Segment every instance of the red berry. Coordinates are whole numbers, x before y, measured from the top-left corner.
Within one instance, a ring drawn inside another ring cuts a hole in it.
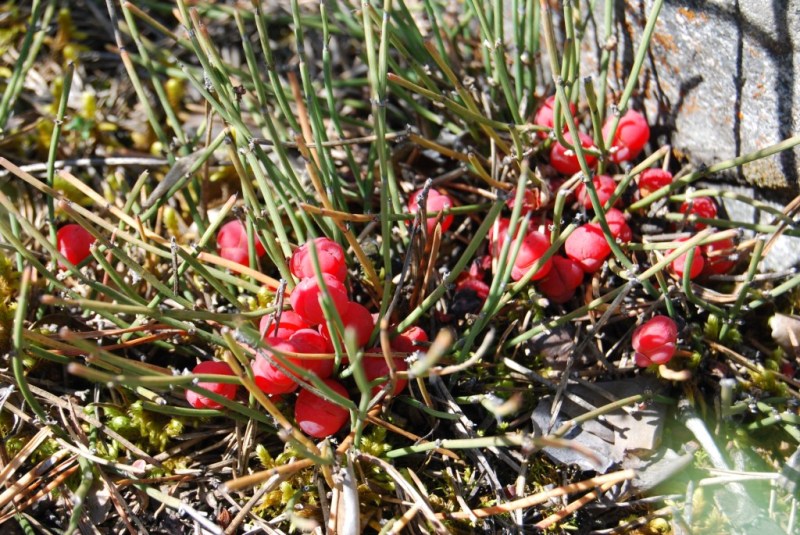
[[[606,212],[605,217],[612,235],[615,239],[619,239],[621,242],[626,243],[631,241],[633,236],[631,228],[628,224],[624,214],[619,210],[615,208],[611,208]]]
[[[308,390],[304,389],[298,395],[295,406],[295,420],[297,424],[304,433],[315,438],[324,438],[336,433],[342,428],[349,418],[349,411],[345,408],[322,398]],[[332,379],[326,379],[324,384],[342,396],[349,399],[348,391],[340,383]]]
[[[426,226],[428,234],[432,234],[435,229],[437,218],[436,213],[448,209],[452,206],[452,202],[449,196],[441,194],[437,191],[432,189],[429,190],[426,205],[426,215],[428,215],[426,222]],[[419,202],[418,197],[424,190],[418,190],[411,195],[408,205],[409,212],[413,214],[419,211]],[[454,218],[452,214],[443,217],[441,224],[441,228],[442,232],[447,231],[451,225]]]
[[[387,377],[389,374],[389,368],[384,357],[366,357],[362,359],[364,372],[367,378],[370,382],[382,377]],[[389,395],[391,397],[395,396],[404,390],[407,384],[407,379],[403,378],[397,378],[394,389]],[[407,371],[408,365],[403,358],[393,358],[394,367],[398,371]],[[373,396],[377,395],[378,393],[388,381],[388,378],[373,387],[371,391]]]
[[[328,345],[322,334],[317,330],[310,328],[304,328],[296,331],[288,338],[289,342],[295,346],[298,353],[325,353]]]
[[[679,209],[680,213],[685,214],[694,215],[701,218],[714,219],[717,217],[717,207],[714,201],[709,197],[697,197],[683,202]],[[693,224],[697,230],[701,230],[707,227],[706,223],[697,222]]]
[[[245,266],[249,265],[248,246],[247,232],[241,221],[237,220],[231,220],[220,228],[217,235],[217,248],[219,256],[231,261]],[[265,248],[257,238],[255,238],[255,247],[256,255],[259,257],[265,253]]]
[[[677,346],[677,325],[671,318],[661,315],[657,315],[637,328],[632,335],[632,346],[635,352],[635,359],[637,366],[646,367],[652,364],[666,364],[674,356]]]
[[[333,342],[330,337],[330,332],[329,334],[326,327],[326,323],[323,323],[317,326],[317,330],[323,338],[326,344],[326,353],[334,353],[335,349]]]
[[[511,278],[516,281],[522,279],[531,267],[546,253],[550,246],[550,241],[545,235],[535,231],[531,231],[525,237],[522,242],[511,272]],[[538,280],[547,275],[552,267],[552,260],[548,259],[536,272],[533,276],[531,280]]]
[[[470,291],[474,293],[476,297],[482,301],[486,300],[489,294],[490,288],[484,281],[476,278],[468,277],[460,280],[456,283],[456,292]]]
[[[552,129],[554,125],[554,109],[556,96],[554,95],[547,98],[541,107],[537,112],[534,118],[534,124],[547,127]],[[570,102],[569,106],[573,116],[575,116],[577,109],[574,103]],[[537,135],[541,138],[544,139],[548,137],[548,133],[544,131],[539,131]],[[567,126],[565,123],[564,129],[566,132]]]
[[[512,271],[512,279],[517,280],[522,278],[535,261],[542,257],[550,245],[549,219],[537,226],[538,230],[531,230],[520,245],[520,249]],[[498,257],[503,246],[503,242],[506,238],[510,221],[504,217],[497,220],[496,231],[494,226],[489,232],[489,250],[492,256]],[[550,269],[551,263],[548,259],[534,275],[532,280],[540,280]],[[513,249],[508,249],[510,254]]]
[[[372,313],[364,306],[356,302],[350,301],[347,304],[341,316],[345,329],[351,328],[354,332],[358,347],[363,347],[368,343],[375,325]],[[328,339],[332,338],[326,322],[320,325],[320,333]]]
[[[581,170],[577,156],[573,151],[569,151],[559,143],[557,142],[552,145],[550,156],[550,165],[560,173],[568,175],[574,174]],[[594,144],[592,138],[584,133],[580,132],[579,137],[584,148],[593,148]],[[596,163],[596,157],[587,153],[585,155],[587,164],[591,167]],[[571,139],[566,140],[571,142]]]
[[[265,343],[276,351],[261,351],[253,361],[252,366],[255,383],[264,392],[272,395],[293,392],[298,386],[299,378],[286,366],[281,365],[284,360],[298,367],[303,368],[315,374],[321,378],[329,377],[333,371],[333,361],[329,359],[304,359],[292,356],[276,357],[275,353],[312,353],[316,354],[328,352],[327,343],[318,332],[311,329],[300,329],[294,333],[286,340],[274,337],[266,338]]]
[[[343,282],[347,275],[347,269],[344,250],[339,244],[326,237],[320,237],[300,246],[293,253],[290,260],[290,272],[299,279],[314,277],[315,273],[310,246],[315,247],[321,272],[330,274]]]
[[[275,318],[271,314],[263,316],[260,321],[259,328],[263,338],[274,336],[287,339],[293,333],[298,330],[311,327],[306,321],[295,312],[290,310],[286,310],[281,312],[279,325],[276,323]],[[278,331],[275,330],[278,325]]]
[[[229,365],[223,362],[215,361],[205,361],[198,364],[192,371],[193,374],[209,374],[235,376]],[[239,385],[226,383],[199,382],[197,386],[223,396],[228,399],[234,399]],[[198,408],[218,409],[223,408],[221,404],[187,388],[186,393],[187,402],[193,407]]]
[[[582,268],[573,260],[560,256],[555,256],[553,259],[553,267],[548,274],[537,283],[538,289],[552,302],[560,304],[566,302],[573,296],[576,289],[583,282],[584,272]]]
[[[693,279],[700,275],[704,268],[705,262],[701,251],[699,247],[693,247],[694,253],[691,266],[689,266],[689,278]],[[672,270],[677,276],[682,278],[686,270],[686,266],[688,251],[672,261],[671,266]],[[678,240],[679,241],[685,241],[686,238]]]
[[[68,224],[60,228],[57,233],[57,247],[59,252],[73,265],[77,265],[90,255],[90,247],[97,239],[82,226],[74,224]],[[58,266],[66,270],[66,265],[59,261]]]
[[[594,273],[601,267],[605,260],[611,252],[610,247],[599,225],[595,223],[590,223],[581,226],[576,229],[570,234],[565,243],[565,251],[567,256],[578,264],[586,273]]]
[[[318,354],[329,353],[329,343],[321,333],[312,329],[308,328],[298,330],[289,337],[288,342],[296,347],[296,353]],[[289,359],[292,363],[309,371],[321,378],[326,378],[332,376],[334,365],[333,359],[320,359],[322,358],[308,359],[293,358]]]
[[[736,247],[733,239],[726,239],[710,243],[702,246],[702,251],[705,258],[705,263],[703,271],[703,275],[715,275],[728,273],[736,264]]]
[[[639,175],[638,184],[640,195],[643,198],[658,190],[663,187],[672,184],[673,176],[670,172],[657,168],[648,168]]]
[[[649,140],[650,130],[645,117],[640,113],[634,110],[630,110],[621,117],[613,140],[610,145],[612,149],[609,154],[609,160],[615,163],[632,160],[639,155]],[[603,128],[603,136],[607,141],[613,121],[613,118],[609,118],[606,122]]]
[[[288,375],[271,362],[270,359],[278,361],[273,353],[269,351],[261,350],[251,364],[255,383],[263,392],[272,395],[288,393],[294,391],[298,386],[297,380],[290,375]],[[298,348],[293,344],[287,340],[283,340],[275,338],[271,338],[265,341],[278,352],[296,353]]]
[[[290,302],[293,310],[311,325],[317,325],[325,321],[323,311],[319,299],[322,293],[316,277],[309,277],[301,281],[291,293]],[[342,281],[329,274],[325,273],[322,277],[332,301],[339,314],[343,313],[348,301],[347,291]]]
[[[605,175],[598,175],[593,178],[593,183],[601,205],[604,206],[611,197],[616,189],[617,183],[612,177]],[[593,206],[585,184],[581,183],[576,191],[578,200],[586,209],[591,209]]]
[[[391,342],[392,349],[399,352],[404,352],[411,353],[421,348],[421,346],[417,344],[429,341],[428,337],[424,330],[417,326],[412,326],[407,329],[395,337]]]

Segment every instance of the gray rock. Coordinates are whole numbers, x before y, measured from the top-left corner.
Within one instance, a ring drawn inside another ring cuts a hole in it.
[[[796,267],[800,262],[800,238],[781,235],[763,258],[758,269],[763,272],[782,272]],[[734,199],[722,198],[722,203],[729,219],[746,223],[774,225],[775,221],[772,215],[754,208],[751,204]],[[784,202],[775,199],[776,196],[760,187],[743,184],[721,183],[723,189],[736,192],[746,197],[758,199],[763,201],[775,208],[783,209],[788,199]],[[750,238],[756,234],[751,231],[743,231],[743,237]],[[706,185],[720,187],[719,183]]]
[[[693,165],[709,165],[770,146],[799,132],[800,127],[800,0],[666,0],[659,17],[634,101],[637,108],[644,108],[659,141],[669,143]],[[615,35],[618,44],[613,60],[615,87],[623,88],[653,0],[617,2]],[[775,201],[788,200],[785,195],[798,192],[798,177],[800,169],[800,150],[796,149],[746,165],[737,174],[742,181],[762,189],[782,190]],[[603,23],[600,5],[589,25],[589,32]]]

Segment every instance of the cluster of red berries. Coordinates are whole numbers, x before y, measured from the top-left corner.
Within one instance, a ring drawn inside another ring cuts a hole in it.
[[[699,276],[706,276],[723,274],[729,272],[736,265],[735,244],[732,238],[727,238],[722,240],[697,247],[693,247],[693,256],[691,265],[687,267],[688,252],[681,255],[671,263],[671,269],[678,277],[683,277],[685,272],[689,271],[688,278],[693,279]],[[706,197],[696,197],[685,202],[680,206],[679,211],[687,216],[694,216],[702,218],[713,219],[717,217],[717,207],[713,199]],[[695,221],[692,227],[698,231],[706,228],[705,223]],[[685,241],[690,238],[683,238],[677,241]]]
[[[539,290],[555,303],[561,303],[571,298],[573,292],[568,288],[578,286],[582,282],[583,272],[592,273],[599,269],[612,251],[598,223],[588,223],[577,228],[567,239],[564,248],[567,257],[553,256],[553,268],[538,282]],[[656,316],[635,330],[632,341],[637,365],[666,364],[676,352],[677,326],[673,320],[664,316]],[[735,244],[731,238],[694,248],[692,264],[687,266],[688,251],[675,259],[669,268],[680,278],[687,272],[690,278],[727,273],[735,266]],[[644,115],[630,109],[621,117],[610,145],[608,158],[614,164],[637,158],[649,140],[650,131]],[[599,203],[603,206],[606,220],[613,238],[619,242],[629,242],[633,236],[624,214],[609,204],[617,188],[617,182],[611,176],[599,175],[592,179]],[[695,218],[712,219],[717,218],[717,206],[710,197],[695,197],[683,203],[678,210],[687,217],[693,216],[687,229],[702,230],[707,225]],[[643,171],[638,178],[638,194],[641,199],[672,183],[673,175],[666,170],[654,168]],[[550,165],[559,173],[572,175],[580,171],[577,155],[556,141],[550,149]],[[536,124],[550,128],[554,126],[553,113],[554,97],[549,97],[539,110],[534,120]],[[582,184],[576,189],[577,201],[584,209],[593,209],[586,186]],[[594,149],[592,138],[580,131],[579,136],[583,148]],[[603,126],[603,137],[608,140],[612,124],[611,119]],[[597,160],[592,153],[586,153],[586,162],[592,168]],[[490,250],[496,254],[491,235]],[[499,228],[507,228],[507,223],[501,222]],[[540,137],[547,138],[547,132],[540,132]],[[573,115],[576,109],[571,105]],[[537,280],[538,272],[532,279]]]
[[[650,131],[646,120],[642,114],[633,110],[628,110],[619,120],[618,126],[611,143],[608,157],[611,162],[616,163],[633,160],[640,154],[649,139]],[[581,170],[577,155],[559,142],[555,142],[550,149],[550,165],[560,173],[571,175]],[[549,97],[534,119],[535,124],[549,128],[553,128],[553,111],[554,97]],[[593,138],[582,132],[578,132],[579,137],[582,147],[586,149],[595,149]],[[604,125],[602,130],[604,138],[608,138],[614,121],[610,118]],[[598,162],[595,154],[585,153],[586,162],[591,168]],[[574,104],[571,108],[575,114]]]
[[[259,351],[251,365],[255,384],[265,393],[271,395],[289,394],[297,390],[304,379],[295,370],[303,370],[320,378],[331,389],[343,397],[350,398],[345,386],[332,377],[334,370],[332,355],[334,351],[333,333],[329,329],[323,309],[322,298],[328,299],[336,310],[346,330],[352,330],[357,345],[362,349],[368,345],[375,327],[375,317],[366,307],[349,299],[346,286],[347,270],[344,249],[337,243],[323,236],[297,248],[289,261],[290,272],[300,281],[289,296],[291,310],[285,310],[276,316],[264,316],[260,323],[260,332],[268,349]],[[338,432],[350,417],[347,409],[320,397],[310,390],[303,388],[295,400],[295,421],[304,432],[313,437],[322,438]],[[389,367],[378,349],[368,351],[362,363],[368,381],[374,382],[373,395],[377,395],[388,380]],[[247,262],[247,240],[233,240],[230,233],[239,232],[243,237],[243,229],[237,220],[221,229],[226,234],[217,242],[224,244],[220,249],[220,254],[232,260],[237,257]],[[417,350],[416,343],[428,341],[425,332],[417,327],[412,327],[394,339],[391,346],[394,351],[407,353]],[[231,399],[236,395],[236,389],[226,385],[200,385]],[[203,397],[187,390],[187,398],[194,407],[216,408]],[[408,365],[403,357],[395,357],[393,363],[396,370],[406,371]],[[395,395],[405,388],[406,380],[398,379],[391,395]],[[314,263],[315,255],[324,288],[316,274]],[[225,373],[219,363],[206,363],[199,366],[214,364],[218,373]],[[210,373],[201,370],[194,373]]]
[[[569,235],[564,246],[564,253],[540,262],[550,246],[549,220],[532,229],[520,237],[519,232],[509,239],[520,240],[520,248],[511,270],[511,278],[517,282],[539,261],[539,267],[531,278],[541,293],[554,303],[564,303],[570,300],[583,281],[584,274],[597,272],[612,252],[599,222],[582,224]],[[609,151],[609,161],[619,163],[637,158],[650,138],[650,129],[642,113],[630,110],[621,117]],[[456,293],[471,291],[481,303],[487,298],[490,289],[483,279],[492,257],[497,258],[508,235],[509,219],[500,218],[489,234],[489,255],[475,263],[456,282]],[[622,244],[631,241],[633,233],[623,212],[608,204],[617,190],[617,182],[609,175],[598,175],[591,179],[613,238]],[[691,276],[723,273],[734,267],[729,255],[734,245],[731,239],[698,248],[691,266]],[[449,197],[435,190],[429,191],[425,210],[432,215],[427,218],[427,231],[432,232],[440,218],[443,232],[452,224],[453,216],[437,217],[436,213],[451,207],[453,203]],[[644,197],[657,190],[672,183],[672,174],[662,169],[646,169],[638,178],[639,197]],[[550,150],[550,164],[558,172],[571,175],[580,171],[577,156],[556,141]],[[716,216],[716,206],[711,198],[697,197],[679,207],[682,214],[712,219]],[[549,97],[533,119],[536,124],[553,129],[553,113],[554,97]],[[586,186],[581,184],[575,189],[578,205],[590,210],[594,208]],[[523,206],[525,213],[541,207],[540,199],[526,191]],[[682,276],[685,269],[686,254],[672,262],[671,268],[677,276]],[[409,200],[409,213],[418,212],[422,189],[413,193]],[[594,148],[592,137],[580,132],[581,144],[587,148]],[[603,136],[609,136],[612,123],[611,119],[603,126]],[[594,166],[597,158],[587,153],[587,164]],[[705,225],[696,222],[693,227],[699,231]],[[547,138],[547,133],[540,132],[540,137]],[[572,114],[577,111],[571,103]]]
[[[483,273],[493,257],[498,257],[506,239],[520,240],[520,247],[511,270],[511,279],[520,281],[535,264],[540,263],[531,278],[541,293],[554,303],[566,303],[583,281],[583,274],[597,271],[612,251],[599,223],[590,223],[577,228],[565,242],[564,255],[557,254],[545,261],[541,261],[551,244],[549,220],[536,227],[532,227],[520,238],[518,230],[514,237],[508,237],[509,220],[501,217],[488,235],[490,255],[472,266],[469,271],[461,275],[456,286],[457,291],[470,290],[483,301],[488,296],[489,288],[483,280]],[[643,116],[636,111],[629,111],[621,118],[611,146],[610,160],[617,163],[635,158],[643,149],[649,138],[649,128]],[[581,171],[576,154],[556,141],[550,151],[550,165],[559,172],[570,175]],[[612,206],[604,214],[614,238],[625,242],[632,240],[632,232],[623,213]],[[615,192],[617,184],[611,176],[599,175],[592,180],[601,204],[605,205]],[[554,126],[554,97],[549,97],[536,115],[533,123],[550,128]],[[523,206],[525,212],[537,209],[541,204],[538,197],[526,191]],[[586,187],[582,185],[576,191],[579,203],[586,208],[592,208]],[[451,205],[449,199],[443,202],[437,192],[432,205],[430,195],[427,206],[429,210]],[[580,132],[581,144],[587,149],[594,148],[592,137]],[[409,202],[410,212],[416,212],[418,201],[415,193]],[[593,167],[597,160],[592,154],[587,154],[587,163]],[[611,121],[604,126],[604,135],[609,135]],[[428,219],[429,231],[436,220]],[[443,229],[451,223],[449,218],[443,222]],[[547,138],[546,132],[540,132],[539,137]],[[571,103],[572,114],[577,111]]]
[[[368,346],[375,327],[375,317],[366,307],[349,299],[346,285],[347,269],[343,247],[328,238],[319,238],[297,248],[290,259],[290,271],[300,281],[290,295],[291,310],[262,318],[260,330],[268,349],[259,353],[251,364],[256,385],[268,395],[288,394],[298,389],[303,380],[297,369],[315,375],[340,396],[349,397],[346,387],[332,377],[334,337],[324,312],[323,299],[335,308],[345,329],[352,330],[359,349]],[[507,239],[520,244],[511,271],[511,278],[518,282],[537,264],[538,268],[531,276],[539,291],[554,303],[566,303],[582,283],[585,274],[598,271],[612,251],[599,223],[587,223],[576,228],[565,241],[564,252],[542,261],[551,244],[550,222],[545,219],[522,235],[509,236],[510,220],[500,217],[489,235],[489,253],[458,278],[456,292],[471,291],[482,303],[489,295],[489,285],[483,280],[493,258],[497,258]],[[295,401],[295,421],[306,434],[321,438],[336,433],[347,421],[349,411],[316,395],[312,390],[303,388]],[[658,315],[635,330],[632,343],[638,366],[667,363],[676,351],[677,327],[672,319]],[[619,163],[637,158],[649,139],[650,129],[643,115],[630,109],[620,119],[609,149],[609,161]],[[670,265],[675,274],[681,277],[688,268],[690,277],[726,272],[734,266],[729,254],[735,244],[729,239],[696,248],[692,265],[687,267],[685,253]],[[618,185],[612,176],[598,175],[591,179],[613,239],[628,243],[634,236],[623,212],[609,205]],[[216,238],[219,256],[246,266],[250,261],[247,233],[241,221],[234,220],[222,226]],[[453,214],[442,214],[454,205],[450,196],[430,188],[425,201],[426,231],[431,235],[439,224],[443,233],[453,223]],[[74,264],[86,257],[93,238],[78,225],[67,225],[59,231],[59,251]],[[366,377],[374,383],[373,396],[386,384],[389,366],[377,349],[372,349],[362,361]],[[550,149],[550,164],[558,173],[573,175],[581,170],[575,153],[555,141]],[[661,169],[647,169],[638,176],[639,197],[644,197],[672,182],[672,174]],[[711,198],[698,197],[685,202],[678,210],[687,216],[711,219],[716,218],[716,206]],[[418,343],[428,341],[424,330],[413,326],[392,341],[392,351],[406,353],[416,351]],[[534,123],[553,129],[554,97],[549,97],[537,113]],[[234,375],[228,364],[219,362],[202,362],[193,372]],[[235,384],[200,383],[200,386],[232,400],[237,393]],[[220,404],[187,390],[188,403],[200,408],[220,408]],[[575,191],[579,206],[590,211],[595,207],[583,183]],[[524,206],[526,213],[541,207],[540,198],[526,191]],[[411,194],[408,205],[409,213],[419,212],[423,189]],[[586,149],[595,149],[592,138],[579,131],[580,142]],[[404,358],[394,358],[393,367],[402,371],[408,369]],[[399,379],[391,395],[399,393],[406,385],[405,379]],[[259,257],[266,252],[261,242],[255,239],[255,252]],[[590,151],[585,156],[591,168],[598,160]],[[607,140],[612,123],[609,119],[602,129]],[[705,225],[692,218],[693,229],[701,230]]]

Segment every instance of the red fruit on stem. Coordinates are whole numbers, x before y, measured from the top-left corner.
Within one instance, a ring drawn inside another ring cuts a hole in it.
[[[296,347],[298,353],[325,353],[328,346],[327,342],[322,334],[317,330],[310,328],[304,328],[296,331],[289,337],[288,341]]]
[[[483,301],[487,299],[490,289],[489,285],[482,280],[469,277],[459,280],[456,284],[456,292],[470,291],[474,293],[476,297]]]
[[[640,195],[643,198],[658,190],[663,187],[672,183],[673,177],[672,173],[659,168],[648,168],[639,175],[638,184]]]
[[[565,243],[565,251],[567,256],[574,261],[587,273],[593,273],[597,271],[611,252],[610,247],[599,225],[595,223],[591,223],[580,226],[570,234]]]
[[[295,421],[302,431],[313,438],[324,438],[336,433],[342,428],[349,418],[349,411],[345,408],[322,398],[309,390],[303,389],[298,395],[295,405]],[[345,398],[350,399],[347,390],[340,383],[332,379],[325,379],[325,385]]]
[[[424,330],[417,326],[411,326],[391,340],[391,345],[392,349],[398,352],[404,352],[411,353],[421,348],[421,346],[417,344],[429,341],[427,334]]]
[[[321,333],[313,329],[308,328],[298,330],[290,336],[288,340],[290,344],[294,345],[297,353],[320,354],[329,352],[329,343]],[[292,363],[309,371],[321,378],[326,378],[332,376],[334,365],[333,359],[308,359],[292,358],[289,359]]]
[[[90,247],[97,239],[82,226],[74,224],[68,224],[60,228],[57,233],[57,249],[71,264],[77,265],[90,255]],[[58,264],[60,268],[66,269],[66,265],[59,261]]]
[[[295,329],[289,328],[280,327],[276,330],[271,329],[269,335],[264,337],[265,339],[269,337],[274,337],[283,340],[288,340],[296,331]]]
[[[624,243],[630,242],[633,236],[632,231],[623,212],[615,208],[611,208],[606,212],[605,217],[610,229],[612,236]]]
[[[251,364],[255,384],[264,392],[271,395],[288,393],[294,391],[299,386],[295,378],[285,373],[268,359],[272,359],[278,362],[273,352],[268,351],[261,351],[256,357]],[[287,340],[278,339],[273,337],[266,340],[269,345],[277,351],[292,353],[296,353],[298,349],[295,345]]]
[[[610,144],[611,150],[609,154],[609,160],[615,163],[632,160],[639,155],[649,140],[650,130],[645,117],[640,113],[634,110],[629,110],[620,119],[614,138]],[[609,118],[606,122],[603,128],[603,136],[607,141],[613,122],[613,118]]]
[[[566,302],[573,296],[576,289],[583,282],[584,272],[580,265],[571,259],[560,256],[556,256],[552,258],[553,262],[553,266],[549,273],[537,283],[537,287],[551,302],[559,304]]]
[[[428,193],[425,209],[427,215],[426,226],[428,234],[432,234],[435,228],[437,219],[436,213],[451,208],[452,202],[449,196],[441,194],[438,191],[431,189]],[[410,196],[408,206],[409,212],[413,214],[419,212],[419,196],[423,190],[418,190]],[[443,233],[448,230],[452,223],[454,218],[452,214],[443,217],[441,224],[441,229]]]
[[[297,314],[311,325],[317,325],[325,321],[320,299],[322,292],[316,277],[309,277],[301,281],[292,292],[290,298],[291,306]],[[332,275],[324,273],[322,277],[333,304],[341,316],[348,302],[347,291],[342,281]]]
[[[235,376],[229,365],[223,362],[215,361],[205,361],[198,364],[192,371],[193,374],[209,374]],[[238,388],[237,384],[206,382],[199,382],[197,386],[223,396],[228,399],[234,399]],[[196,392],[186,389],[186,398],[191,407],[198,408],[218,409],[223,408],[221,404]]]
[[[375,325],[372,313],[364,306],[356,302],[350,301],[347,304],[341,316],[345,329],[353,329],[358,347],[363,347],[368,343]],[[320,333],[329,340],[331,336],[327,324],[323,322],[320,326]]]
[[[315,248],[321,272],[330,274],[341,281],[345,281],[347,274],[347,269],[344,250],[338,243],[326,237],[321,237],[310,241],[297,248],[292,254],[289,267],[292,274],[299,279],[315,277],[313,259],[311,247]]]
[[[534,124],[547,127],[551,129],[554,127],[554,111],[556,96],[552,95],[546,99],[542,106],[538,110],[534,118]],[[574,117],[576,115],[577,109],[574,103],[570,102],[570,109]],[[536,134],[541,138],[545,140],[548,136],[548,132],[540,131]],[[564,123],[564,131],[567,131],[567,125]]]
[[[236,263],[247,266],[249,265],[248,246],[247,232],[241,221],[237,220],[232,220],[222,226],[219,230],[217,236],[217,248],[219,256]],[[255,251],[258,258],[265,253],[265,248],[255,236]]]
[[[632,346],[635,352],[635,359],[637,366],[646,367],[653,364],[666,364],[674,356],[677,346],[677,336],[678,332],[676,323],[668,316],[658,315],[638,327],[632,335]]]
[[[263,338],[274,336],[281,338],[286,338],[297,330],[304,329],[311,327],[306,321],[295,312],[290,310],[284,310],[280,316],[280,324],[276,323],[275,318],[270,314],[263,316],[260,321],[259,328]],[[276,326],[278,326],[279,334],[276,330]]]
[[[689,278],[693,279],[700,275],[704,269],[705,261],[703,257],[701,249],[698,247],[693,247],[694,253],[691,265],[689,267]],[[689,250],[672,261],[671,266],[672,270],[677,276],[682,278],[687,268],[686,263]],[[678,240],[679,241],[685,241],[686,238]]]
[[[714,219],[717,217],[717,207],[715,202],[709,197],[697,197],[683,202],[679,209],[680,213],[692,215],[703,218]],[[707,227],[706,223],[697,222],[693,224],[697,230],[701,230]]]
[[[601,205],[605,206],[606,202],[610,199],[616,189],[617,183],[612,177],[605,175],[598,175],[593,178],[593,183]],[[588,191],[584,183],[581,183],[576,190],[578,200],[585,208],[590,209],[593,207]]]
[[[570,175],[577,173],[580,169],[580,165],[577,156],[574,151],[570,151],[558,142],[552,145],[550,156],[550,165],[560,173]],[[593,139],[585,133],[580,132],[579,137],[584,148],[594,148]],[[590,154],[585,154],[587,164],[591,167],[596,163],[596,157]],[[572,141],[570,138],[566,141]]]
[[[327,330],[326,323],[322,323],[316,328],[325,341],[326,345],[326,353],[332,353],[335,351],[335,347],[331,338],[330,339],[330,334]]]
[[[545,235],[535,231],[531,231],[525,237],[522,242],[511,272],[511,278],[516,281],[522,279],[532,266],[536,262],[546,253],[550,246],[550,241]],[[533,276],[531,280],[538,280],[547,275],[552,267],[552,259],[545,261]]]
[[[384,357],[366,357],[362,359],[363,367],[367,379],[371,382],[381,377],[388,377],[389,373],[389,368]],[[392,391],[389,395],[391,397],[395,396],[404,390],[407,384],[407,379],[402,378],[398,378]],[[407,371],[408,365],[403,358],[393,358],[394,367],[398,371]],[[377,395],[378,393],[388,381],[388,378],[375,386],[371,390],[373,396]]]
[[[736,264],[737,257],[736,247],[733,239],[729,238],[711,243],[702,246],[702,250],[705,260],[703,275],[707,276],[712,275],[724,274],[730,272]]]

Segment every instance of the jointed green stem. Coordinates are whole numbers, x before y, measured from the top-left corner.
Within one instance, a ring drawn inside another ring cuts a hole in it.
[[[58,145],[63,127],[64,120],[71,88],[74,71],[74,64],[70,63],[64,73],[61,96],[50,142],[47,166],[47,186],[54,188],[55,170],[55,163],[58,153]],[[49,228],[49,236],[52,244],[56,245],[55,202],[53,197],[47,195],[47,204]]]

